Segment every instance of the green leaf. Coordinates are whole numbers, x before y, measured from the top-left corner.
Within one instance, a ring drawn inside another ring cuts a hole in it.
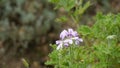
[[[80,26],[79,31],[78,29],[79,33],[81,33],[82,35],[86,35],[91,34],[91,30],[90,27],[86,26],[82,25],[84,26]]]
[[[56,22],[67,22],[68,18],[65,16],[61,16],[61,17],[56,19]]]

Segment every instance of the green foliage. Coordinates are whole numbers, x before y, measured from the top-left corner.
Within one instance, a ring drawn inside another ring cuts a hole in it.
[[[104,15],[100,13],[98,13],[95,18],[96,21],[94,25],[91,27],[83,25],[78,28],[78,31],[82,36],[84,40],[84,44],[81,44],[84,46],[78,46],[74,45],[74,44],[69,47],[65,48],[63,48],[62,50],[58,50],[54,49],[57,47],[54,45],[53,45],[54,47],[53,52],[49,54],[50,60],[45,63],[49,65],[54,65],[55,67],[56,68],[119,68],[120,66],[120,34],[120,19],[120,14],[115,15],[113,14]]]
[[[73,0],[49,0],[50,2],[56,4],[56,9],[59,9],[57,8],[63,7],[66,11],[70,11],[75,5],[75,1]]]
[[[87,35],[91,34],[91,28],[88,27],[88,26],[84,26],[84,25],[80,26],[79,30],[78,29],[79,33],[82,33],[82,35],[87,36]],[[80,30],[80,31],[79,30]]]
[[[56,22],[65,22],[69,19],[65,16],[61,16],[61,17],[56,19]]]
[[[102,15],[102,14],[98,14],[96,18],[96,22],[95,25],[93,26],[94,35],[96,38],[102,38],[102,39],[105,39],[107,36],[109,36],[109,35],[116,35],[118,37],[118,40],[120,38],[120,35],[119,35],[120,34],[120,23],[119,22],[120,22],[119,18],[120,19],[120,14],[114,15],[114,14]],[[119,41],[120,41],[120,40]]]
[[[82,26],[78,29],[81,30],[79,32],[83,34],[81,35],[88,36],[86,35],[91,35],[91,37],[104,40],[109,36],[111,35],[115,35],[117,38],[118,40],[119,38],[118,42],[119,40],[120,42],[120,34],[119,36],[120,32],[120,22],[119,24],[120,20],[119,21],[120,17],[120,14],[115,15],[113,14],[104,15],[100,13],[98,13],[95,18],[96,19],[96,23],[90,28],[87,26]]]
[[[71,17],[75,23],[79,23],[80,19],[80,18],[85,11],[90,5],[90,2],[89,1],[84,3],[83,4],[83,0],[50,0],[48,1],[56,5],[55,9],[65,8],[63,9],[68,12],[68,17],[71,16]],[[61,22],[63,21],[62,19]],[[64,18],[65,18],[65,17],[64,16]]]

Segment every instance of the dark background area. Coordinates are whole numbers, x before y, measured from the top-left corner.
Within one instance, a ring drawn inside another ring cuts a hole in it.
[[[25,68],[21,59],[26,59],[30,65],[30,68],[46,68],[51,66],[45,66],[44,62],[49,59],[48,55],[52,50],[49,44],[54,44],[55,42],[55,40],[59,39],[59,34],[62,29],[66,28],[71,27],[75,28],[75,26],[70,24],[73,22],[70,20],[65,23],[57,22],[56,23],[55,19],[63,15],[66,15],[66,11],[65,13],[64,9],[54,10],[54,5],[48,2],[48,0],[0,0],[0,68]],[[83,24],[91,26],[94,24],[94,16],[95,16],[97,12],[103,12],[104,14],[111,13],[117,14],[120,10],[120,0],[90,0],[92,5],[86,10],[82,17],[80,22]],[[84,0],[87,1],[89,0]]]

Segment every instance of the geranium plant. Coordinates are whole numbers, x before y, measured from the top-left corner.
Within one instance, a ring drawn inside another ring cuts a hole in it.
[[[63,30],[60,34],[60,40],[58,40],[57,39],[56,44],[51,45],[53,49],[53,50],[49,55],[50,59],[45,63],[48,65],[52,65],[56,68],[119,68],[120,66],[120,14],[114,15],[115,14],[111,14],[103,15],[102,13],[98,13],[95,18],[95,25],[94,23],[92,27],[85,25],[78,26],[77,31],[74,30],[70,28],[67,30]],[[77,20],[76,18],[75,20]]]

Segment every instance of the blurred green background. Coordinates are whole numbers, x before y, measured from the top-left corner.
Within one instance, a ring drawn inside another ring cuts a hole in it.
[[[52,50],[49,45],[50,43],[54,44],[57,39],[59,38],[59,34],[62,29],[70,27],[75,28],[74,24],[73,26],[71,20],[67,20],[66,22],[62,22],[56,21],[56,18],[58,18],[67,14],[62,8],[58,10],[54,10],[54,5],[48,2],[48,0],[0,0],[0,68],[24,68],[23,62],[20,60],[23,59],[23,58],[27,60],[30,65],[30,68],[45,68],[50,67],[52,68],[52,66],[48,66],[44,65],[44,63],[47,59],[48,61],[48,55]],[[89,0],[91,2],[91,6],[86,10],[82,17],[80,22],[85,25],[87,25],[92,26],[94,23],[94,16],[95,16],[97,12],[103,12],[104,14],[111,13],[117,14],[120,10],[119,5],[120,7],[120,0]],[[88,0],[84,0],[85,2],[88,1]]]

